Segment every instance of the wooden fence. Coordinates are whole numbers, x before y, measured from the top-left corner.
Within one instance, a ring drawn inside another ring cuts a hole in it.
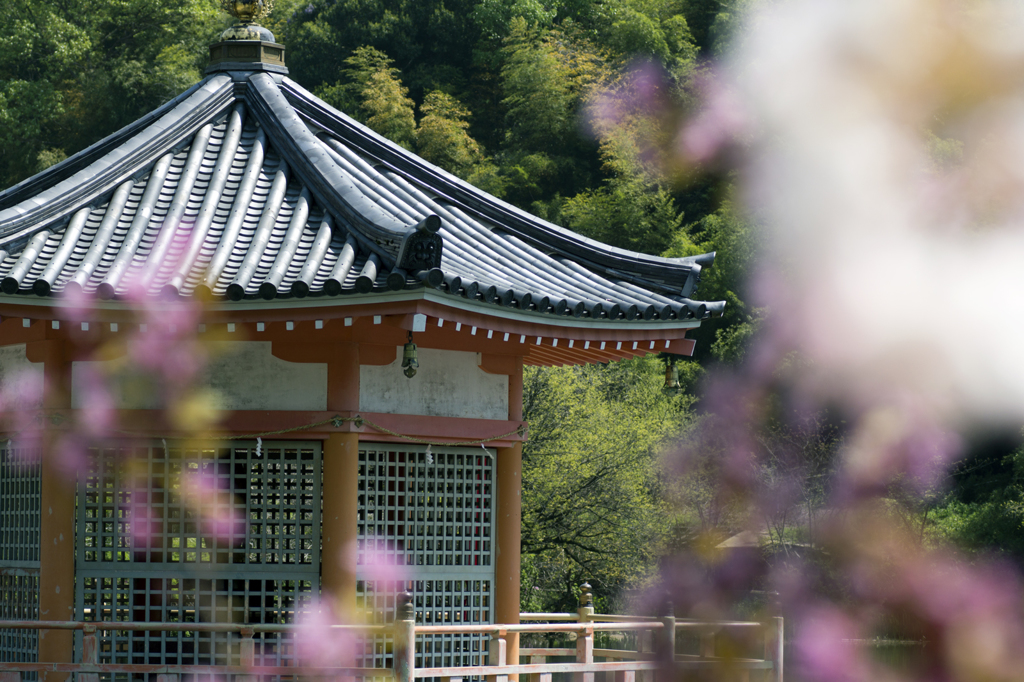
[[[177,682],[180,675],[214,675],[353,678],[393,678],[398,682],[409,682],[424,678],[439,678],[445,682],[460,682],[464,678],[484,678],[489,682],[508,682],[511,675],[532,682],[552,682],[552,675],[569,673],[573,682],[595,682],[595,674],[618,682],[659,682],[677,679],[678,673],[705,671],[720,679],[749,680],[751,671],[760,671],[756,680],[783,682],[783,623],[780,617],[767,622],[698,622],[667,617],[657,619],[595,614],[589,605],[582,606],[577,614],[521,614],[521,624],[416,625],[410,597],[399,602],[394,624],[371,626],[337,625],[331,627],[351,631],[354,636],[391,635],[394,642],[393,668],[332,667],[295,665],[281,666],[259,665],[255,657],[254,633],[296,633],[295,625],[246,624],[43,621],[0,621],[0,629],[73,630],[82,632],[79,662],[0,662],[0,682],[20,682],[21,673],[75,673],[78,682],[98,682],[101,674],[157,675],[157,682]],[[237,633],[239,665],[186,665],[98,663],[98,634],[104,631],[148,631]],[[415,667],[417,635],[471,634],[490,635],[488,665],[449,667]],[[753,659],[716,651],[716,636],[733,629],[757,629],[763,637],[763,657]],[[508,662],[509,639],[528,633],[561,634],[575,640],[575,647],[527,647],[519,650],[519,661]],[[595,635],[601,633],[629,633],[639,645],[636,649],[595,648]],[[698,654],[676,654],[676,638],[680,630],[699,636]],[[558,662],[552,658],[573,659]]]

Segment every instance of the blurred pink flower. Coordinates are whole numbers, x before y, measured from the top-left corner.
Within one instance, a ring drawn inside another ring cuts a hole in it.
[[[187,504],[198,512],[202,531],[206,535],[222,541],[231,541],[244,536],[245,522],[246,518],[244,504],[237,504],[230,489],[230,479],[222,479],[212,473],[204,471],[189,471],[182,475],[181,486],[183,496]],[[221,480],[225,481],[222,488]]]
[[[406,556],[404,552],[397,552],[392,539],[369,536],[358,541],[358,549],[362,550],[361,564],[372,567],[372,579],[376,581],[384,581],[390,583],[403,583],[411,579],[409,570],[406,565]],[[348,555],[348,549],[342,549],[343,556]]]
[[[962,442],[958,435],[938,424],[909,401],[905,401],[901,406],[879,405],[862,415],[850,446],[844,454],[846,466],[846,483],[869,493],[880,490],[893,483],[900,483],[919,495],[934,490],[945,477],[949,467],[962,451]]]
[[[871,679],[865,660],[855,641],[863,636],[856,622],[838,608],[821,606],[814,608],[800,618],[794,648],[797,668],[804,679],[825,682],[863,681]]]
[[[299,614],[295,636],[296,650],[300,665],[323,667],[348,667],[354,664],[357,639],[351,630],[335,627],[347,622],[334,608],[329,600],[324,600]]]
[[[85,292],[81,287],[73,286],[64,290],[59,298],[58,305],[61,312],[61,317],[74,324],[91,321],[95,308],[95,297]]]
[[[598,138],[602,138],[610,128],[621,125],[640,113],[659,118],[675,112],[664,93],[669,83],[664,69],[656,63],[647,60],[631,65],[627,68],[621,81],[613,88],[607,88],[600,90],[586,110],[584,119],[589,124],[591,134]]]
[[[76,480],[80,472],[85,471],[88,461],[88,450],[85,440],[72,430],[60,436],[52,446],[56,455],[54,461],[59,472],[69,480]]]
[[[727,85],[726,79],[718,74],[713,74],[700,80],[702,103],[699,113],[684,125],[677,140],[677,148],[682,158],[698,163],[706,163],[712,160],[727,148],[736,144],[747,133],[750,126],[749,114],[742,98]]]

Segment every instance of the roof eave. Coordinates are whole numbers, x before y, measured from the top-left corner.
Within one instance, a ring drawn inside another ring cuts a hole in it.
[[[519,310],[462,298],[431,289],[422,288],[402,291],[284,299],[245,299],[238,301],[216,300],[203,303],[204,310],[214,317],[226,313],[258,321],[260,314],[273,315],[287,310],[297,318],[321,316],[328,318],[344,317],[351,314],[349,310],[368,305],[376,306],[404,302],[424,301],[451,309],[515,323],[546,326],[566,330],[576,329],[585,330],[650,332],[694,329],[700,326],[700,319],[649,320],[597,320]],[[6,310],[4,317],[23,317],[35,319],[29,308],[51,309],[52,313],[47,319],[62,319],[61,310],[68,305],[61,298],[0,294],[0,309]],[[138,306],[131,301],[108,300],[92,300],[88,305],[98,320],[135,310]],[[155,301],[148,306],[156,311],[166,304],[168,311],[181,303]],[[18,313],[17,308],[26,308],[25,314]]]
[[[486,218],[539,249],[573,258],[590,269],[661,287],[678,293],[689,276],[694,262],[713,262],[714,254],[683,258],[663,258],[625,250],[603,244],[542,220],[518,208],[498,199],[439,169],[355,121],[322,101],[288,78],[282,78],[281,88],[291,105],[304,117],[389,168],[431,188],[439,197],[463,210]]]
[[[40,188],[43,178],[60,180],[0,211],[0,248],[10,251],[17,248],[36,232],[67,219],[75,211],[90,204],[113,190],[118,184],[148,168],[154,161],[154,151],[171,148],[188,139],[213,116],[231,104],[234,99],[234,90],[231,78],[224,75],[216,75],[205,79],[186,97],[173,100],[175,106],[160,108],[163,114],[154,120],[146,118],[146,126],[126,128],[87,149],[84,154],[65,161],[60,172],[52,175],[40,174],[8,191],[12,194],[26,194],[24,187]]]
[[[255,73],[249,79],[250,86],[246,93],[246,101],[254,115],[274,142],[279,152],[291,168],[314,193],[334,213],[356,228],[352,234],[368,249],[384,257],[390,266],[395,263],[406,240],[415,230],[416,225],[406,225],[385,213],[350,183],[281,93],[277,84],[269,74]]]

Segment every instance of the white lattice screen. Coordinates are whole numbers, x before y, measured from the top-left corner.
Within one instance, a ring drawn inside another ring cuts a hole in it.
[[[357,605],[371,622],[391,621],[397,592],[412,591],[419,623],[444,624],[492,622],[493,556],[494,452],[480,448],[413,448],[382,444],[360,443],[359,462]],[[415,663],[419,667],[477,665],[486,662],[487,638],[477,635],[419,637]],[[391,643],[386,637],[367,640],[360,654],[360,666],[388,667],[392,664]]]
[[[40,452],[21,449],[10,449],[9,442],[0,452],[0,620],[38,620],[40,510],[41,499]],[[37,632],[33,630],[5,630],[0,630],[0,660],[10,662],[33,662],[37,660]],[[30,674],[24,679],[35,679],[35,674]]]
[[[176,446],[114,447],[91,450],[87,469],[78,482],[76,604],[81,619],[120,621],[292,623],[297,612],[309,608],[319,591],[321,486],[322,470],[320,442],[265,442],[258,451],[255,443],[241,442],[222,447],[184,449]],[[237,635],[203,633],[111,632],[100,639],[100,662],[204,665],[237,663]],[[256,635],[256,657],[269,665],[287,665],[295,658],[292,643],[276,634]]]

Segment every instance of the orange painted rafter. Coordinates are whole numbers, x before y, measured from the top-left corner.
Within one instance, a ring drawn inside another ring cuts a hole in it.
[[[686,329],[661,327],[643,329],[635,326],[642,323],[625,321],[615,322],[613,328],[594,329],[589,318],[574,319],[568,316],[554,318],[544,315],[536,315],[536,320],[524,321],[486,314],[487,307],[483,307],[481,312],[451,308],[434,301],[418,299],[413,300],[316,307],[270,308],[208,309],[203,316],[207,324],[216,325],[233,323],[237,325],[308,322],[366,318],[377,316],[402,318],[398,325],[406,328],[411,327],[413,314],[425,314],[436,322],[439,318],[447,323],[458,323],[479,329],[556,338],[633,340],[679,338],[685,335]],[[38,321],[58,320],[70,323],[67,309],[57,306],[48,306],[13,304],[0,301],[0,320],[14,319],[19,322],[23,318]],[[96,323],[123,322],[131,321],[134,315],[128,309],[96,308],[87,313],[87,317]],[[547,323],[554,319],[579,325],[561,326]],[[502,309],[494,306],[495,312]]]
[[[458,315],[467,321],[427,316],[424,330],[414,333],[414,340],[419,347],[525,357],[528,364],[584,364],[645,355],[652,352],[669,352],[681,355],[692,355],[693,341],[684,338],[687,329],[630,329],[626,322],[623,329],[566,328],[549,325],[529,324],[503,330],[500,326],[511,321],[447,309],[433,312]],[[329,351],[337,344],[358,344],[368,352],[361,354],[363,364],[387,364],[395,358],[393,349],[405,343],[413,324],[413,313],[406,310],[409,306],[439,307],[428,300],[386,304],[369,315],[251,322],[205,322],[197,331],[200,337],[221,340],[263,340],[275,342],[275,355],[294,361],[313,361],[302,350],[308,343]],[[128,327],[129,322],[92,322],[84,324],[68,321],[35,320],[25,327],[20,317],[0,321],[0,345],[48,339],[61,339],[73,342],[75,357],[87,357],[103,342],[139,333],[138,329]],[[278,349],[294,345],[295,351],[278,353]],[[145,333],[158,334],[160,330],[152,327]],[[344,310],[351,314],[357,306]],[[321,308],[318,312],[334,310]]]

